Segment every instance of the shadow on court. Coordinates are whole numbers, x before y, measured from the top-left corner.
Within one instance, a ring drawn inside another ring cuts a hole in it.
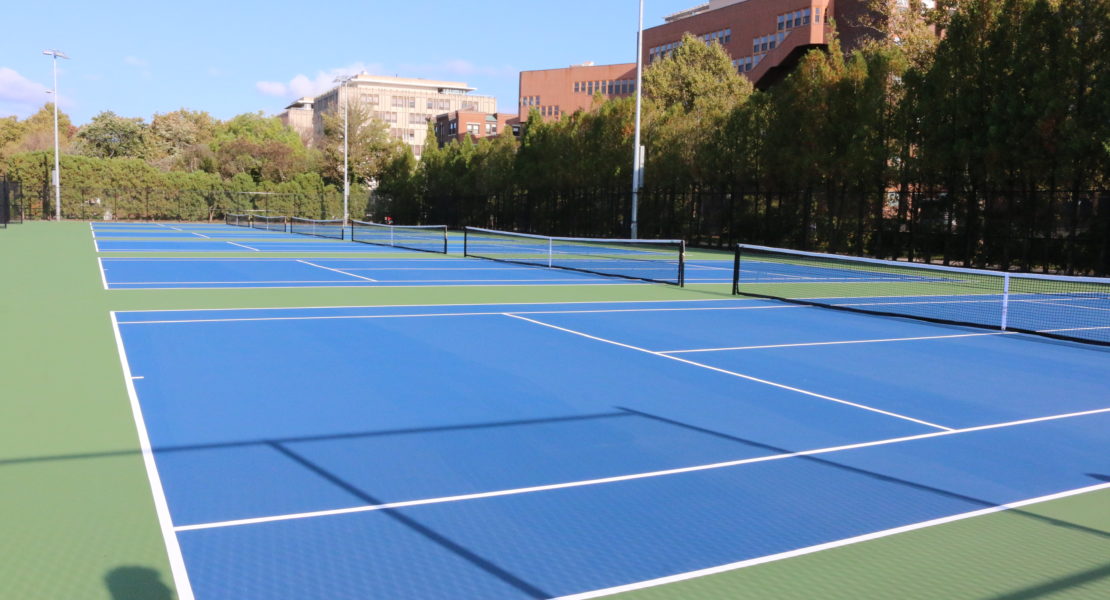
[[[104,577],[105,584],[113,600],[172,600],[177,597],[172,590],[161,579],[161,574],[156,570],[148,567],[130,566],[122,566],[111,570]]]

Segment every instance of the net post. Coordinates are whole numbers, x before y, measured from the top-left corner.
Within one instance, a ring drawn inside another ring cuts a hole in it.
[[[448,227],[444,226],[443,231],[443,239],[444,247],[443,252],[445,255],[448,254],[448,233],[447,228]]]
[[[463,231],[464,235],[464,249],[463,256],[465,257],[469,256],[468,251],[468,234],[469,228],[464,227]]]
[[[1000,329],[1004,331],[1007,330],[1008,322],[1009,299],[1010,291],[1011,277],[1009,273],[1003,275],[1004,282],[1003,289],[1002,305]]]
[[[734,253],[733,269],[732,292],[733,295],[739,295],[740,270],[741,254],[741,244],[737,244]]]
[[[553,263],[553,240],[549,238],[548,241],[548,268],[552,267]]]
[[[685,240],[680,240],[678,272],[678,283],[679,287],[684,287],[685,265],[686,245]]]

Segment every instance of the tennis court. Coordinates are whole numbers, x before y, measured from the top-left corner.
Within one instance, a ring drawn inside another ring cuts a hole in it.
[[[411,597],[597,597],[628,586],[797,553],[978,514],[1016,503],[1105,487],[1110,420],[1106,391],[1110,354],[1079,345],[1043,342],[1032,337],[843,313],[760,300],[137,312],[113,314],[141,437],[153,450],[149,465],[179,591],[191,588],[198,598]]]
[[[731,262],[727,257],[704,254],[681,263],[682,249],[674,247],[664,249],[615,246],[601,248],[568,244],[552,247],[492,235],[471,236],[469,255],[498,261],[463,260],[467,245],[463,234],[442,229],[416,235],[368,229],[369,223],[351,228],[345,241],[217,224],[207,225],[157,226],[127,223],[105,233],[107,227],[94,227],[94,244],[99,253],[161,253],[236,254],[232,257],[197,258],[147,257],[101,257],[99,261],[104,289],[203,289],[309,287],[362,287],[464,285],[611,285],[652,281],[727,284],[731,277]],[[242,258],[243,253],[280,253],[296,256],[285,258]],[[360,254],[359,258],[342,259],[314,256],[333,253]],[[236,240],[238,232],[255,235]],[[329,228],[324,234],[335,235],[337,228]],[[122,231],[133,237],[116,237]],[[602,276],[597,271],[618,277]]]
[[[7,345],[1,472],[7,553],[0,570],[18,597],[104,597],[120,600],[121,579],[142,597],[210,600],[252,598],[478,598],[783,599],[1105,597],[1110,483],[1110,349],[1097,344],[1110,325],[1100,289],[1087,284],[1034,297],[1022,282],[1005,292],[963,274],[898,270],[720,253],[630,252],[627,244],[528,241],[491,232],[465,242],[451,232],[446,255],[217,224],[171,225],[188,233],[258,233],[255,243],[359,248],[368,254],[196,250],[232,238],[183,237],[166,223],[93,228],[98,240],[183,245],[175,254],[94,252],[88,224],[34,222],[6,233],[0,276],[20,291],[0,298],[15,345]],[[1006,309],[1013,327],[1079,330],[1083,344],[997,328],[992,321]],[[779,299],[732,295],[729,284]],[[613,266],[615,278],[576,269]],[[923,321],[963,317],[973,326]],[[911,312],[913,319],[855,312]],[[112,240],[114,230],[144,235]]]

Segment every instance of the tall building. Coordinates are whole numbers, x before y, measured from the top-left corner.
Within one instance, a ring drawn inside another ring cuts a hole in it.
[[[278,115],[279,120],[299,134],[303,142],[307,145],[312,145],[314,135],[313,112],[313,97],[302,97],[287,106],[285,111]]]
[[[571,114],[579,109],[590,110],[595,93],[600,93],[605,99],[629,95],[635,92],[636,63],[595,66],[592,62],[564,68],[520,72],[519,95],[520,120],[526,121],[531,110],[536,109],[545,120],[556,120],[565,114]]]
[[[313,98],[313,137],[317,146],[323,138],[323,114],[341,114],[347,102],[368,107],[373,117],[390,125],[390,136],[411,146],[417,158],[421,156],[426,140],[427,123],[434,120],[437,115],[454,111],[468,111],[490,113],[496,112],[496,98],[489,96],[471,95],[474,89],[461,82],[441,81],[381,76],[360,73],[343,85],[339,85]]]
[[[648,64],[666,57],[679,45],[685,33],[693,34],[707,43],[719,42],[733,59],[733,65],[759,87],[764,88],[783,78],[809,49],[826,47],[831,33],[830,22],[834,20],[845,48],[854,48],[868,33],[858,22],[866,12],[866,0],[711,0],[705,3],[666,17],[665,23],[645,30],[642,60]]]

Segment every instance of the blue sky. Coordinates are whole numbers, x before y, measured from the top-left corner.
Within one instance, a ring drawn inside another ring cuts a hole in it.
[[[13,2],[4,7],[0,39],[0,116],[28,116],[48,101],[52,84],[50,58],[40,52],[51,47],[66,52],[73,60],[59,60],[60,107],[81,125],[103,110],[149,121],[153,114],[184,108],[206,111],[221,120],[245,112],[276,114],[295,98],[328,88],[335,75],[365,70],[375,74],[463,81],[479,89],[475,93],[497,97],[500,110],[515,111],[519,70],[555,68],[589,61],[604,64],[634,61],[637,0],[565,0],[554,2],[490,0],[472,3],[425,0],[391,2],[342,0],[324,2],[273,0],[269,3],[201,0],[186,3],[119,0],[60,2]],[[699,4],[699,0],[645,0],[645,27],[660,24],[665,15]]]

